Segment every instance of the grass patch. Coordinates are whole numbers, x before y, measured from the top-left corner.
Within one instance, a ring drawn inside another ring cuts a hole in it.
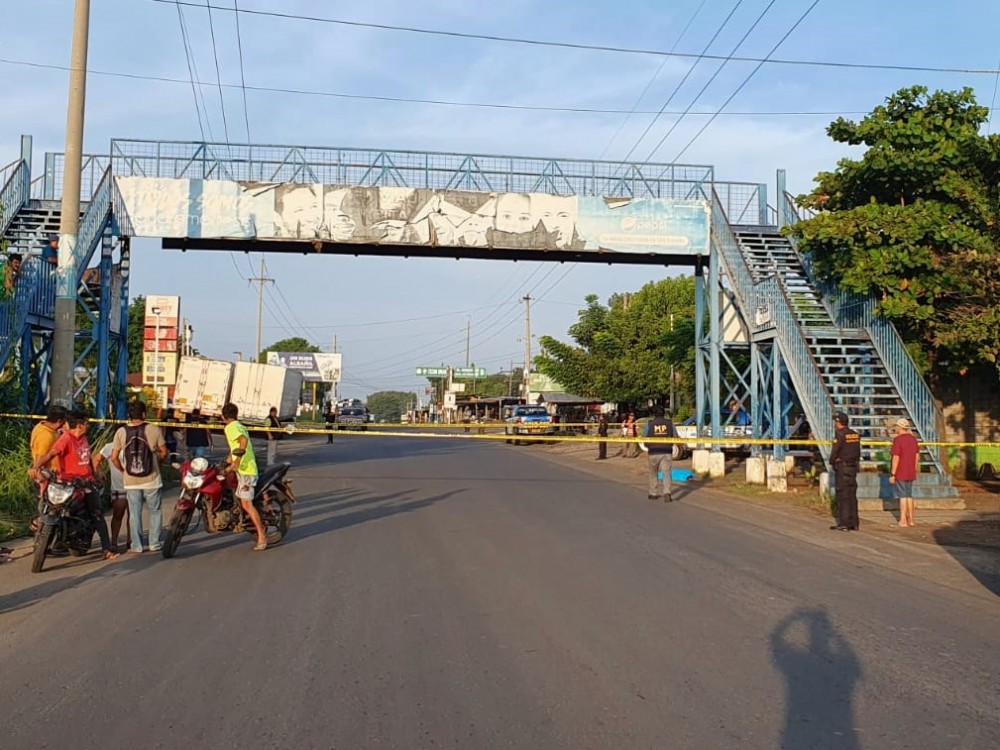
[[[18,422],[5,421],[0,423],[0,539],[7,539],[24,534],[35,510],[35,502],[33,486],[26,473],[31,464],[29,441],[30,432],[28,427]]]

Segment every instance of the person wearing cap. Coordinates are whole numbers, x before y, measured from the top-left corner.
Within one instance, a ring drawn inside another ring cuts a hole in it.
[[[836,477],[836,496],[838,508],[838,523],[829,528],[840,531],[857,530],[859,526],[857,494],[857,474],[859,470],[861,455],[860,435],[848,427],[849,421],[847,416],[842,410],[834,414],[835,436],[830,456],[830,462]]]
[[[889,482],[892,486],[894,496],[899,502],[900,514],[899,527],[914,527],[914,510],[913,485],[919,471],[919,447],[916,438],[910,431],[909,421],[905,418],[899,418],[894,425],[895,434],[890,451],[891,459]]]
[[[58,258],[59,238],[59,234],[50,234],[47,239],[47,242],[42,251],[42,256],[43,260],[53,266],[58,266]]]

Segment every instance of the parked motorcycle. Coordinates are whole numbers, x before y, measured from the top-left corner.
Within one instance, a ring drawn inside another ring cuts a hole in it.
[[[86,503],[86,494],[91,491],[98,491],[99,487],[96,483],[80,479],[60,482],[52,471],[42,471],[43,481],[39,505],[40,513],[36,535],[31,569],[33,573],[41,572],[47,556],[57,549],[65,549],[74,557],[84,556],[90,549],[98,526]]]
[[[188,460],[180,465],[181,495],[166,529],[162,551],[164,558],[168,559],[174,556],[183,537],[191,530],[191,522],[196,510],[200,511],[207,533],[214,534],[226,531],[245,531],[256,538],[256,531],[250,518],[246,516],[239,501],[235,497],[236,473],[225,473],[222,463],[212,466],[203,456]],[[279,544],[290,529],[292,518],[292,505],[295,501],[291,480],[286,477],[290,463],[281,463],[268,468],[258,478],[253,501],[264,523],[268,546]]]

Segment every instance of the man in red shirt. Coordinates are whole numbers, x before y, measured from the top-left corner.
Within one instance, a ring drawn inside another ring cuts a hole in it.
[[[890,451],[891,461],[889,482],[893,487],[895,497],[899,500],[900,514],[899,524],[901,527],[914,526],[914,511],[913,484],[919,472],[919,447],[915,436],[910,432],[908,419],[900,418],[894,425],[895,434]]]
[[[88,420],[83,412],[75,410],[69,412],[62,435],[57,439],[48,452],[36,458],[32,469],[37,471],[56,458],[58,467],[57,478],[65,481],[76,479],[95,481],[94,464],[87,438]],[[87,505],[94,518],[97,532],[101,542],[104,560],[113,560],[119,556],[111,550],[109,533],[100,503],[100,498],[97,492],[91,488],[85,495]]]

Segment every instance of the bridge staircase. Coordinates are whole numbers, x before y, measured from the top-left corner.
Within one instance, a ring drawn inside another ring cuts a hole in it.
[[[859,475],[859,499],[891,498],[887,475],[891,427],[899,418],[908,418],[920,442],[939,442],[940,411],[892,325],[874,315],[873,301],[831,295],[813,278],[807,259],[802,257],[789,239],[773,226],[730,226],[716,199],[713,211],[713,233],[724,265],[756,340],[773,340],[779,347],[800,402],[817,440],[833,440],[833,413],[843,410],[863,439],[862,470]],[[957,495],[937,448],[921,447],[919,476],[913,495],[925,501],[938,501],[945,505]],[[829,446],[820,448],[824,461],[829,465]]]
[[[11,296],[6,294],[0,299],[0,372],[4,371],[20,345],[30,348],[32,336],[49,336],[54,328],[54,311],[57,286],[57,279],[54,266],[41,257],[41,250],[50,234],[58,234],[61,215],[61,204],[58,200],[32,198],[28,163],[23,160],[13,168],[0,192],[0,235],[6,244],[6,253],[22,254],[22,265]],[[76,252],[77,276],[74,282],[82,294],[93,300],[100,298],[92,282],[95,269],[88,268],[106,232],[110,231],[112,222],[111,209],[112,183],[109,170],[104,176],[90,200],[81,204],[81,215]]]

